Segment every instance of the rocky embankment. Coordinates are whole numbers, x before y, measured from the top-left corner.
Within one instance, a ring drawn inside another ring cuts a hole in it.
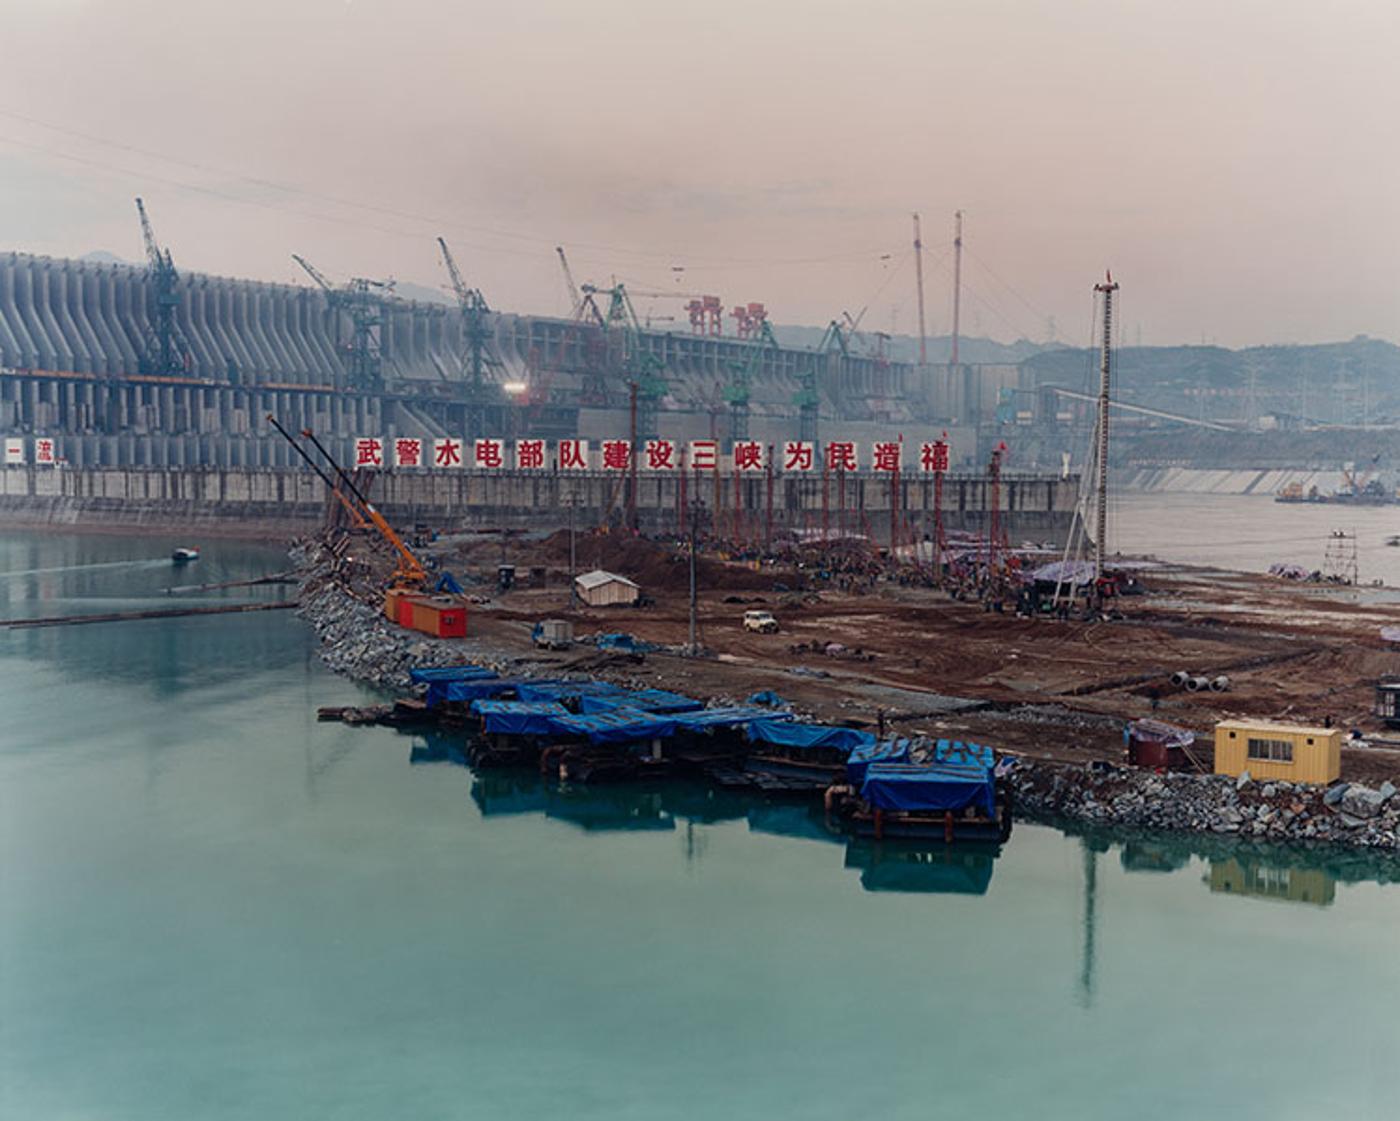
[[[1068,819],[1087,824],[1228,835],[1280,842],[1323,842],[1380,850],[1396,850],[1400,829],[1400,796],[1390,782],[1374,790],[1360,784],[1337,783],[1327,787],[1211,775],[1154,772],[1128,768],[1093,770],[1046,763],[1022,765],[1011,772],[1019,812],[1033,816]]]
[[[411,667],[461,664],[468,661],[499,670],[503,668],[491,651],[479,649],[468,639],[438,639],[391,625],[382,612],[382,585],[368,565],[341,557],[317,539],[299,541],[289,553],[299,578],[299,615],[311,625],[321,642],[320,657],[333,671],[377,688],[407,693],[412,687],[408,672]]]

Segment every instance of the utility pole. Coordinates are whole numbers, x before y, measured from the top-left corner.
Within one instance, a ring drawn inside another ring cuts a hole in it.
[[[688,645],[687,649],[690,656],[698,655],[697,634],[697,561],[696,557],[698,510],[698,502],[693,502],[690,512],[689,547],[688,569],[689,573],[689,608]]]
[[[577,500],[577,492],[573,491],[570,496],[569,503],[569,556],[570,578],[570,605],[571,609],[577,606],[577,589],[576,578],[577,574],[576,559],[576,533],[575,529]]]
[[[1094,571],[1096,582],[1102,577],[1106,543],[1108,465],[1108,435],[1112,348],[1112,310],[1114,294],[1120,286],[1111,280],[1111,272],[1106,272],[1106,281],[1095,285],[1095,291],[1103,294],[1103,306],[1100,375],[1100,389],[1098,401],[1098,423],[1096,445],[1096,518]]]
[[[950,365],[956,367],[959,363],[960,304],[961,294],[962,226],[962,213],[959,209],[955,214],[954,269],[953,310]]]
[[[918,302],[919,338],[919,360],[921,367],[927,363],[924,286],[922,262],[922,247],[920,217],[918,213],[913,213],[914,237],[913,246],[915,255]]]

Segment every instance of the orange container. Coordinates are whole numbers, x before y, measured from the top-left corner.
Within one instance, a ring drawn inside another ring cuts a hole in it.
[[[449,596],[407,596],[402,599],[400,605],[400,623],[412,629],[438,637],[466,637],[466,605],[460,598]]]
[[[401,602],[404,596],[410,593],[404,588],[390,588],[385,592],[384,609],[384,615],[392,622],[401,623]]]

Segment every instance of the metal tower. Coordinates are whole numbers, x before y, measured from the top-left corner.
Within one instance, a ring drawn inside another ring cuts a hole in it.
[[[920,217],[918,213],[913,213],[914,237],[913,245],[915,257],[917,285],[919,331],[919,360],[921,367],[927,363],[924,286],[921,231]]]
[[[765,316],[756,320],[754,327],[750,353],[746,361],[729,363],[731,378],[723,391],[723,396],[730,406],[730,427],[729,434],[731,442],[747,440],[749,436],[749,428],[751,389],[754,378],[760,371],[764,354],[770,348],[776,350],[779,346],[770,324]]]
[[[960,309],[961,295],[961,266],[963,242],[962,237],[962,213],[959,209],[955,214],[954,269],[953,307],[950,365],[956,367],[959,363]]]
[[[149,278],[147,320],[143,350],[140,359],[141,372],[148,374],[171,374],[186,372],[186,348],[176,321],[177,310],[180,302],[178,291],[178,276],[169,249],[161,249],[155,237],[142,200],[139,196],[135,201],[140,221],[144,244],[149,264]]]
[[[1112,350],[1112,319],[1113,297],[1120,287],[1112,281],[1111,273],[1106,272],[1106,281],[1095,285],[1095,291],[1103,294],[1103,304],[1099,395],[1096,440],[1096,517],[1094,567],[1096,581],[1102,577],[1106,544],[1108,467],[1108,437]]]
[[[365,278],[352,278],[346,285],[338,288],[305,259],[296,254],[291,254],[294,260],[326,294],[328,307],[332,313],[343,311],[350,319],[352,330],[349,346],[341,341],[339,316],[335,321],[335,343],[337,351],[341,353],[348,384],[353,388],[365,390],[383,389],[383,369],[381,335],[383,297],[393,291],[393,281],[378,281]]]
[[[444,239],[439,236],[438,245],[463,317],[464,351],[462,358],[462,370],[466,388],[466,436],[469,440],[485,435],[485,410],[495,399],[494,386],[487,384],[486,373],[488,367],[500,368],[501,362],[488,350],[492,332],[487,320],[490,310],[480,290],[467,286]]]

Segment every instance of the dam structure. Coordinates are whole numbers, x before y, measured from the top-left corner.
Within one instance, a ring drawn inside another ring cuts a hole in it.
[[[284,499],[305,512],[303,493],[292,501],[289,478],[310,474],[266,418],[271,414],[290,430],[311,429],[344,464],[354,463],[357,439],[440,439],[583,439],[599,445],[617,439],[715,440],[723,453],[737,432],[770,448],[791,440],[848,441],[860,448],[861,469],[839,504],[834,484],[826,507],[879,509],[890,482],[866,471],[874,442],[899,439],[917,456],[921,441],[948,439],[953,474],[963,475],[949,521],[975,526],[988,508],[979,426],[989,426],[1014,367],[919,365],[865,352],[837,329],[819,348],[780,346],[773,337],[724,337],[713,322],[698,330],[648,330],[634,316],[556,317],[498,312],[396,297],[386,289],[275,284],[136,266],[9,253],[0,256],[0,436],[27,449],[10,464],[2,501],[45,520],[131,509],[191,514],[190,498],[263,516]],[[382,495],[395,510],[428,516],[467,501],[508,520],[568,499],[578,484],[501,479],[477,483],[469,460],[456,480],[414,468],[385,470]],[[1075,480],[1026,475],[1020,516],[1011,508],[1010,528],[1046,534],[1067,524]],[[819,479],[779,481],[774,521],[791,525],[822,504]],[[660,525],[676,502],[676,481],[653,480],[637,487],[633,504]],[[591,514],[605,514],[616,480],[601,476],[577,497]],[[900,509],[918,509],[925,488],[908,458]],[[740,502],[753,510],[767,503],[761,485],[747,483]],[[41,440],[60,470],[33,462]],[[175,470],[187,476],[170,481],[140,476]]]

